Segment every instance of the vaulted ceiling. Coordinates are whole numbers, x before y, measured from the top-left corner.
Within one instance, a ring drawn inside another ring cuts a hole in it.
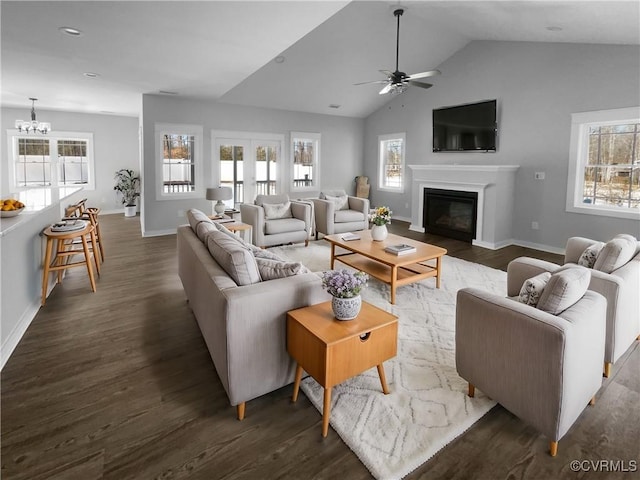
[[[374,1],[301,1],[108,2],[98,1],[1,2],[2,105],[30,109],[29,97],[39,98],[36,108],[139,116],[142,94],[161,94],[244,105],[358,117],[367,116],[391,99],[377,94],[381,85],[353,86],[357,82],[385,79],[379,71],[395,69],[396,21],[392,11],[400,5],[407,10],[401,18],[399,69],[411,73],[433,69],[468,43],[475,40],[558,42],[640,45],[640,1],[418,1],[396,2]],[[78,37],[64,34],[59,27],[74,27],[82,32]],[[437,88],[438,76],[428,80]],[[89,78],[86,73],[99,74]]]

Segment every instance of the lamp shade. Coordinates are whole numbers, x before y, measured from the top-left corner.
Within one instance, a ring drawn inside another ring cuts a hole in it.
[[[229,187],[216,187],[212,188],[206,188],[206,200],[228,200],[233,198],[233,190]]]

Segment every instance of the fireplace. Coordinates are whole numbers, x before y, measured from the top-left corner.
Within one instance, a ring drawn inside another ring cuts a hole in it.
[[[474,245],[495,250],[514,243],[512,229],[514,200],[516,196],[515,191],[515,178],[519,165],[460,165],[426,164],[422,165],[407,165],[412,174],[411,230],[425,233],[425,199],[426,189],[434,189],[477,193],[477,210],[475,235],[470,242]]]
[[[472,242],[476,237],[478,193],[475,192],[424,188],[424,218],[423,223],[426,232],[460,240]]]

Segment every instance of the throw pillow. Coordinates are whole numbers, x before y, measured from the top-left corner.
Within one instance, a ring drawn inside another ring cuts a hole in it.
[[[341,189],[337,190],[329,190],[321,191],[319,195],[320,200],[321,199],[327,199],[327,196],[335,196],[333,197],[339,196],[343,196],[347,195],[345,190]]]
[[[251,250],[256,258],[259,258],[283,262],[285,260],[276,254],[268,250],[259,248],[259,247],[252,246]]]
[[[196,233],[198,223],[203,222],[207,222],[212,223],[211,219],[207,218],[209,217],[201,211],[197,209],[189,209],[186,214],[189,223],[194,233]]]
[[[326,195],[326,200],[331,201],[333,202],[335,206],[335,210],[349,210],[348,197],[347,195],[341,196],[336,196]]]
[[[219,231],[210,231],[207,236],[207,246],[213,258],[235,282],[238,286],[248,285],[260,282],[261,279],[255,259],[251,252],[234,239]]]
[[[563,267],[552,274],[538,301],[537,308],[546,312],[557,315],[572,306],[583,297],[589,286],[591,275],[591,271],[583,266],[571,266]]]
[[[263,281],[278,279],[293,276],[302,273],[303,265],[299,262],[286,262],[263,258],[256,257],[256,261],[260,275]]]
[[[522,303],[535,307],[537,306],[541,295],[551,276],[551,272],[544,272],[526,280],[523,284],[519,293],[518,301]]]
[[[265,219],[267,220],[285,218],[292,218],[291,205],[290,201],[285,203],[275,204],[271,204],[263,203],[263,207],[265,212]]]
[[[205,242],[205,238],[207,234],[211,231],[217,231],[216,226],[212,223],[202,221],[198,223],[195,231],[199,239],[203,242]]]
[[[593,267],[595,269],[606,273],[610,273],[624,265],[632,259],[635,254],[637,246],[637,242],[633,236],[624,234],[620,234],[615,237],[606,243],[599,255]]]
[[[578,260],[577,264],[584,267],[589,268],[593,268],[599,254],[603,248],[605,244],[602,242],[597,242],[590,246],[585,249]]]
[[[227,235],[236,241],[240,244],[246,249],[251,250],[255,247],[251,244],[247,242],[241,237],[228,229],[224,224],[220,223],[215,223],[217,230]]]

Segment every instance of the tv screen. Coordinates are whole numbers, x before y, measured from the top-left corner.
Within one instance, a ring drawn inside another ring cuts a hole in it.
[[[460,151],[496,151],[497,125],[496,116],[497,100],[489,100],[476,103],[433,109],[433,152]]]

